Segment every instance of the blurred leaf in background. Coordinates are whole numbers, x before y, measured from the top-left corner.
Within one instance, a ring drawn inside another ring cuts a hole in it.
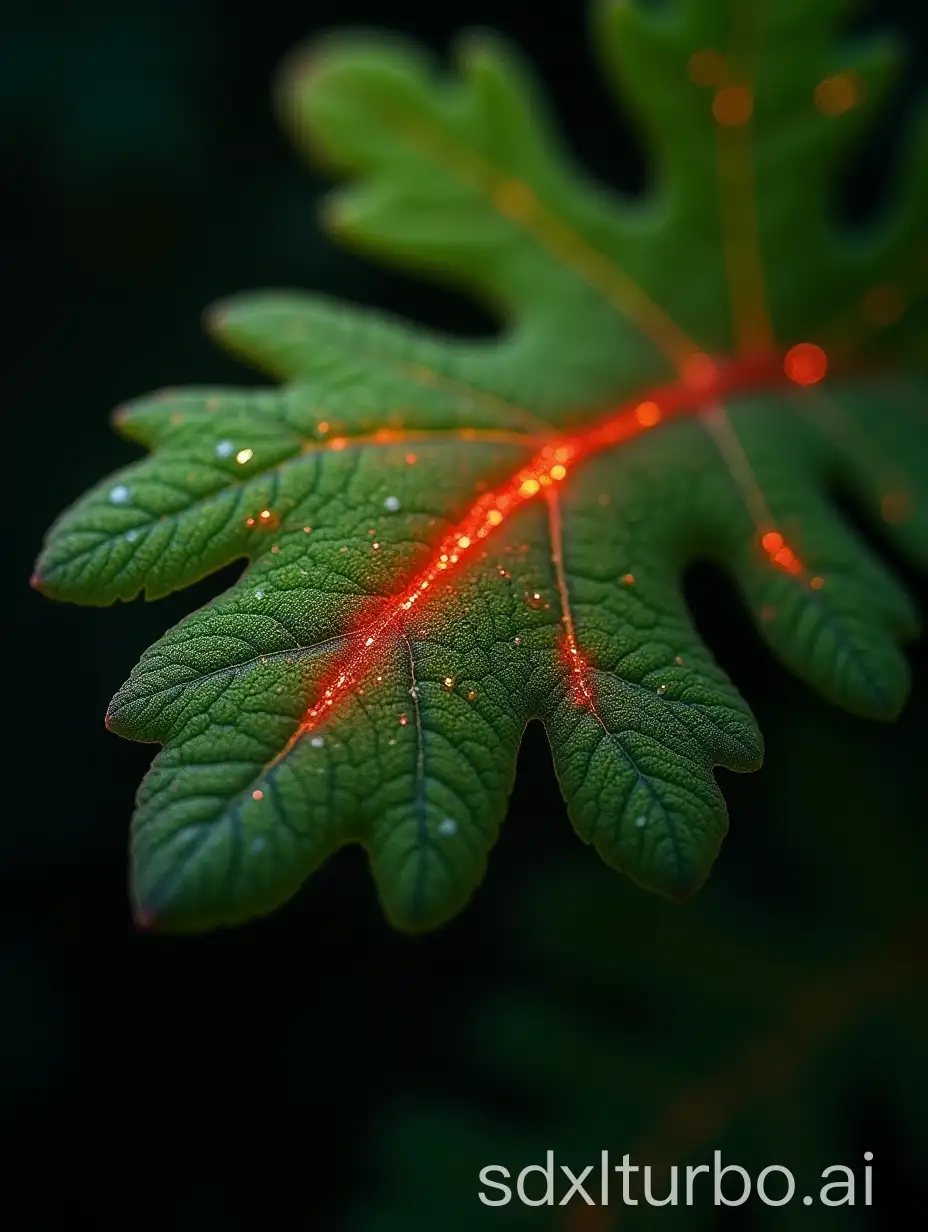
[[[638,1208],[621,1207],[621,1177],[613,1176],[610,1207],[589,1208],[577,1195],[565,1208],[524,1206],[515,1195],[515,1177],[527,1164],[544,1164],[547,1149],[577,1174],[594,1163],[589,1193],[598,1203],[600,1151],[654,1167],[654,1198],[670,1192],[662,1166],[711,1163],[714,1149],[756,1177],[767,1164],[786,1165],[796,1177],[796,1198],[787,1209],[768,1208],[752,1197],[747,1207],[757,1228],[822,1227],[824,1206],[802,1206],[803,1194],[819,1195],[821,1170],[836,1163],[852,1167],[858,1180],[857,1206],[841,1208],[841,1228],[874,1226],[862,1204],[863,1153],[873,1151],[875,1209],[885,1212],[900,1171],[914,1177],[928,1149],[928,1080],[923,1059],[928,1026],[924,897],[921,884],[927,842],[891,764],[870,748],[866,729],[799,710],[771,717],[768,731],[792,773],[773,782],[740,862],[724,866],[715,882],[683,912],[616,882],[592,863],[549,869],[512,908],[512,929],[517,939],[515,985],[488,997],[471,1024],[474,1080],[486,1099],[405,1101],[383,1120],[370,1146],[380,1187],[356,1213],[351,1232],[543,1228],[593,1232],[640,1226],[722,1228],[709,1181],[695,1184],[696,1203],[680,1207],[650,1208],[637,1189]],[[490,1163],[509,1168],[514,1199],[492,1212],[478,1203],[479,1170]],[[544,1194],[543,1177],[526,1182],[530,1197]],[[863,1090],[868,1117],[850,1111]],[[570,1188],[560,1172],[554,1202]],[[771,1197],[784,1192],[771,1178]]]

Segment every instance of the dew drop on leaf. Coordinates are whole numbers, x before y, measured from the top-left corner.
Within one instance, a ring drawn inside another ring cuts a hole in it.
[[[400,500],[395,496],[390,495],[384,501],[384,507],[391,512],[396,512],[400,507]]]
[[[215,452],[218,457],[225,458],[230,457],[234,450],[234,446],[232,442],[228,440],[220,440],[215,447]]]
[[[437,828],[440,835],[445,836],[452,836],[456,834],[458,829],[457,822],[451,818],[444,818],[439,824]]]
[[[523,595],[523,601],[525,605],[534,610],[540,609],[544,603],[541,594],[536,591],[525,591]]]
[[[126,502],[130,495],[130,491],[127,486],[120,484],[110,489],[108,496],[110,502],[116,504],[121,504]]]
[[[398,721],[399,725],[405,727],[408,723],[408,717],[404,714],[400,714],[398,717]]]

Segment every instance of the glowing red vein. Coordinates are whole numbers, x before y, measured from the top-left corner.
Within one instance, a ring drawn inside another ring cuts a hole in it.
[[[355,636],[360,640],[342,655],[315,701],[276,760],[286,755],[298,740],[317,725],[372,665],[386,635],[415,607],[509,517],[545,489],[565,479],[571,466],[600,451],[627,442],[665,421],[699,410],[707,402],[735,391],[771,384],[783,375],[780,361],[769,358],[712,361],[706,357],[692,369],[693,377],[662,386],[611,413],[575,435],[551,441],[500,489],[483,494],[459,524],[446,536],[425,568],[388,606],[380,617]]]

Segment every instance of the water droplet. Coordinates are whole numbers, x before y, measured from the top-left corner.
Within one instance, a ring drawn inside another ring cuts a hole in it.
[[[514,644],[516,645],[520,645],[521,643],[521,638],[517,635],[514,639]]]
[[[234,444],[228,440],[220,440],[215,447],[215,452],[218,457],[225,458],[230,457],[234,450]]]
[[[475,691],[473,689],[467,693],[467,700],[471,701],[475,700],[477,695]]]
[[[634,823],[636,827],[641,828],[645,826],[647,822],[647,818],[644,816],[640,816],[636,818]]]
[[[542,607],[543,601],[541,594],[536,591],[526,591],[523,595],[523,602],[531,609],[536,610]]]
[[[119,504],[125,503],[129,498],[131,492],[127,486],[120,484],[110,489],[108,496],[110,503]]]
[[[255,590],[254,595],[255,593],[255,598],[259,600],[263,599],[265,593],[264,590],[259,588]]]
[[[400,500],[395,496],[390,495],[384,501],[384,507],[391,512],[396,512],[400,507]]]
[[[315,736],[310,739],[311,746],[315,748],[319,748],[323,747],[325,742],[324,737],[320,736]]]
[[[452,836],[456,834],[458,829],[457,822],[451,818],[444,818],[439,824],[437,828],[439,834],[445,836]]]
[[[266,841],[265,838],[259,836],[254,839],[251,845],[251,852],[256,854],[263,850],[266,845]]]
[[[249,461],[253,456],[254,451],[250,448],[246,448],[239,451],[236,455],[236,461],[239,465],[243,465]]]
[[[669,686],[665,683],[661,683],[663,684],[658,685],[656,691],[659,694],[665,694]]]
[[[453,691],[454,685],[454,678],[449,676],[443,678],[442,683],[443,690],[447,692]]]
[[[675,656],[675,663],[678,665],[683,665],[685,659],[680,655]]]
[[[398,717],[398,721],[399,725],[405,727],[408,723],[408,717],[404,714],[400,714]]]
[[[124,537],[129,543],[133,542],[137,539],[139,531],[132,529],[127,531]]]
[[[417,687],[418,686],[414,685],[409,688],[409,695],[415,700],[419,696]]]
[[[255,789],[252,793],[252,798],[257,801],[260,801],[263,797],[264,792],[259,789]]]

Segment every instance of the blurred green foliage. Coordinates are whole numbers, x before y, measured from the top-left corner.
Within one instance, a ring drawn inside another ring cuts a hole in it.
[[[928,1022],[924,896],[921,883],[926,851],[925,831],[904,808],[892,761],[872,749],[863,726],[823,726],[812,713],[781,711],[770,733],[791,773],[772,782],[757,828],[774,823],[774,833],[754,833],[737,864],[727,863],[700,897],[682,911],[616,882],[590,862],[542,871],[510,914],[520,965],[514,984],[489,995],[471,1022],[474,1084],[486,1099],[406,1100],[379,1124],[370,1146],[380,1186],[349,1225],[358,1232],[543,1228],[588,1232],[643,1226],[698,1229],[720,1228],[708,1178],[696,1179],[694,1207],[652,1207],[622,1208],[620,1177],[613,1177],[610,1206],[591,1209],[576,1195],[567,1207],[528,1208],[516,1199],[493,1211],[478,1202],[480,1168],[500,1163],[515,1177],[527,1164],[544,1164],[547,1149],[577,1174],[591,1162],[590,1197],[599,1202],[599,1152],[655,1167],[654,1197],[669,1193],[660,1165],[712,1163],[713,1150],[756,1175],[769,1164],[786,1165],[796,1177],[796,1197],[787,1209],[767,1208],[753,1196],[746,1207],[757,1228],[869,1227],[862,1191],[864,1150],[874,1151],[874,1198],[880,1209],[892,1202],[892,1170],[902,1167],[915,1174],[928,1149],[928,1078],[923,1061]],[[857,1205],[834,1216],[801,1204],[803,1194],[819,1195],[821,1170],[836,1163],[850,1166],[857,1177]],[[853,1097],[863,1089],[895,1132],[874,1142],[852,1112]],[[537,1174],[527,1183],[530,1196],[545,1192]],[[560,1172],[554,1202],[570,1188]],[[782,1193],[774,1176],[768,1192]]]

